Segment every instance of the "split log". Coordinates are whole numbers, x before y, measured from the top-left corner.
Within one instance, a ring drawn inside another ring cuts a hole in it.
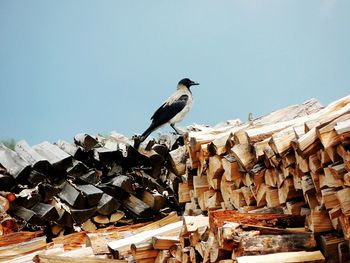
[[[338,233],[328,233],[330,234],[325,234],[320,236],[320,242],[323,254],[327,257],[328,260],[335,259],[339,258],[338,257],[338,245],[343,242],[345,241],[343,236],[342,238]]]
[[[221,159],[221,157],[217,155],[216,155],[209,157],[209,162],[207,172],[207,179],[210,186],[215,190],[216,190],[219,188],[221,177],[224,171]]]
[[[97,205],[97,211],[102,215],[109,215],[116,211],[120,206],[121,205],[118,200],[117,200],[113,197],[105,193],[103,193],[103,194]]]
[[[241,190],[242,189],[235,189],[237,190],[232,190],[231,193],[230,200],[232,200],[233,204],[236,209],[238,209],[247,205],[243,194]]]
[[[250,144],[246,143],[248,144],[237,144],[233,146],[230,150],[230,151],[235,158],[243,168],[247,171],[248,171],[253,167],[255,163],[254,164],[255,157],[253,153],[251,152],[251,148]]]
[[[39,203],[30,209],[34,212],[42,219],[40,220],[46,221],[48,222],[57,220],[59,217],[59,215],[55,207],[49,204],[41,203]]]
[[[64,255],[66,256],[59,255],[61,256],[49,255],[45,255],[39,254],[34,258],[35,262],[40,262],[47,263],[51,262],[60,263],[72,262],[91,263],[126,263],[129,261],[125,260],[119,260],[102,258],[90,255],[91,256],[84,256],[86,257],[78,256],[72,256]]]
[[[193,176],[193,181],[194,197],[197,197],[197,199],[200,195],[209,190],[209,188],[208,181],[206,176]]]
[[[254,189],[252,189],[248,187],[242,187],[240,188],[243,194],[245,201],[245,202],[248,206],[252,206],[256,205],[256,200],[254,194]]]
[[[150,206],[153,211],[158,211],[166,206],[166,199],[159,193],[155,191],[156,192],[153,192],[143,191],[141,195],[141,200],[145,203]]]
[[[272,263],[289,262],[293,262],[297,263],[298,262],[302,263],[306,262],[311,263],[324,263],[325,259],[321,252],[319,251],[308,252],[304,251],[300,251],[298,252],[286,252],[254,256],[247,256],[237,257],[237,262],[240,263],[262,263],[267,262]]]
[[[98,142],[96,139],[89,135],[88,134],[80,133],[75,136],[74,139],[75,144],[81,146],[87,152],[93,149],[98,143]]]
[[[11,150],[2,144],[0,144],[0,164],[6,169],[7,173],[11,175],[16,181],[25,182],[26,178],[28,178],[30,171],[30,164],[28,163],[24,160],[15,152]]]
[[[341,209],[343,214],[348,214],[350,211],[350,188],[344,188],[344,189],[337,191],[336,195],[340,204]]]
[[[80,176],[79,179],[86,183],[96,185],[101,181],[102,172],[100,170],[90,169],[88,172]]]
[[[83,209],[71,209],[70,212],[73,219],[78,225],[82,224],[88,220],[90,218],[96,213],[97,209],[96,207],[91,207],[93,208]]]
[[[71,156],[57,146],[45,141],[32,147],[35,151],[47,160],[49,161],[52,166],[56,169],[60,170],[64,170],[68,168],[72,163],[72,156]]]
[[[29,146],[27,142],[24,140],[18,141],[15,147],[15,150],[19,156],[32,166],[34,170],[36,170],[44,173],[49,171],[51,167],[50,163],[44,158]]]
[[[119,190],[124,191],[130,194],[134,194],[135,192],[132,185],[132,180],[130,176],[122,175],[117,175],[119,176],[115,176],[108,184],[115,186]]]
[[[154,230],[145,231],[135,235],[123,239],[110,242],[108,244],[109,249],[111,249],[114,253],[120,251],[129,249],[130,245],[132,244],[136,245],[139,244],[144,243],[151,240],[153,236],[161,235],[165,235],[169,233],[173,233],[175,231],[180,231],[180,230],[182,226],[182,222],[180,221],[178,222],[172,223],[159,228]]]
[[[302,234],[297,234],[275,235],[270,235],[248,236],[243,236],[240,241],[239,246],[234,252],[236,257],[250,255],[257,255],[275,253],[286,252],[290,252],[302,250],[313,250],[316,246],[316,242],[312,233],[306,233]]]
[[[141,200],[139,199],[135,196],[131,194],[126,198],[122,201],[122,205],[127,209],[137,216],[144,218],[150,217],[152,215],[150,206],[149,206]]]
[[[75,188],[81,192],[87,201],[87,202],[89,205],[90,206],[94,206],[98,204],[102,196],[103,192],[99,189],[96,187],[92,185],[76,185]]]
[[[321,190],[322,199],[321,203],[325,206],[327,210],[331,209],[339,205],[339,202],[337,196],[337,192],[335,191],[336,190],[331,188],[328,188]]]
[[[272,187],[276,187],[277,185],[278,172],[277,171],[275,168],[265,169],[264,180],[266,185]]]
[[[13,244],[5,246],[0,247],[0,260],[3,261],[8,260],[36,251],[40,250],[45,249],[47,245],[46,241],[46,237],[42,236],[44,237],[37,237],[32,239],[28,241],[23,242],[19,245],[17,244]]]
[[[294,184],[293,179],[289,178],[285,179],[281,187],[280,189],[279,187],[279,198],[280,204],[286,203],[286,201],[290,200],[290,199],[302,196],[302,191],[297,190],[294,188]]]
[[[68,182],[65,182],[62,191],[58,194],[59,198],[66,202],[73,207],[78,209],[82,209],[87,207],[86,202],[87,204],[86,200],[82,194]]]
[[[181,175],[185,174],[186,170],[186,148],[185,146],[181,146],[175,150],[169,152],[169,157],[172,170],[177,176],[181,176]]]
[[[337,123],[342,121],[347,120],[350,118],[350,113],[346,113],[348,114],[343,114],[337,117],[325,125],[322,125],[316,128],[316,131],[317,135],[321,142],[324,148],[328,148],[338,144],[340,143],[340,138],[337,133],[334,129]]]
[[[267,187],[266,192],[266,202],[268,207],[276,207],[280,205],[279,200],[279,198],[278,189],[270,187]]]
[[[175,236],[156,236],[152,237],[152,245],[154,249],[165,250],[167,250],[174,245],[180,242],[179,236],[177,235]]]
[[[191,201],[190,193],[191,187],[190,187],[188,182],[184,182],[186,183],[181,183],[179,184],[178,195],[179,203],[187,203]]]
[[[304,226],[304,218],[299,216],[280,214],[274,214],[252,213],[240,213],[236,211],[227,210],[225,211],[211,211],[209,214],[209,221],[210,227],[214,234],[216,234],[219,227],[223,226],[224,222],[235,222],[241,224],[259,225],[275,227],[295,227]]]
[[[241,171],[240,172],[239,167],[236,160],[231,156],[228,155],[223,158],[222,159],[222,166],[224,170],[223,174],[222,176],[228,181],[233,181],[238,189],[240,187],[242,186],[242,179],[243,175]]]
[[[350,253],[348,244],[345,242],[343,242],[338,245],[339,262],[343,263],[347,262],[350,257]]]
[[[3,191],[12,191],[16,184],[14,179],[13,176],[9,175],[3,174],[0,173],[0,190]]]
[[[328,215],[328,212],[326,211],[311,211],[311,213],[307,218],[307,222],[310,229],[312,231],[316,233],[325,232],[333,230],[332,222],[331,221]]]
[[[40,226],[44,224],[44,223],[36,213],[24,207],[19,206],[13,211],[14,215],[23,220],[29,224],[35,226]]]

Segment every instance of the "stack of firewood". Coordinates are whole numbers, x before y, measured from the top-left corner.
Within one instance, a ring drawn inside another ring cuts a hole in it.
[[[206,214],[211,211],[220,209],[229,210],[238,210],[245,213],[267,211],[306,217],[306,226],[313,233],[319,234],[334,231],[340,231],[344,236],[340,238],[321,235],[321,239],[325,242],[336,239],[336,245],[343,246],[342,241],[349,241],[350,235],[350,161],[350,97],[346,97],[323,107],[315,100],[310,100],[301,105],[292,106],[272,113],[268,115],[257,119],[227,127],[215,129],[209,128],[189,133],[186,143],[190,158],[187,164],[194,169],[183,176],[184,180],[179,186],[179,201],[185,203],[185,214],[190,215]]]
[[[345,262],[350,256],[348,248],[350,233],[350,95],[323,107],[317,100],[312,99],[300,105],[294,105],[255,119],[251,115],[246,123],[236,120],[229,121],[213,128],[199,125],[192,125],[182,137],[167,136],[143,144],[138,151],[131,146],[132,142],[120,135],[114,134],[107,138],[82,134],[76,136],[74,145],[61,141],[56,144],[44,143],[30,147],[23,141],[17,144],[14,152],[0,145],[0,184],[3,197],[0,201],[3,218],[2,227],[4,232],[10,232],[11,228],[34,229],[39,226],[50,237],[54,237],[50,248],[34,235],[38,252],[32,254],[37,262],[61,262],[69,260],[78,260],[82,262],[109,262],[109,257],[124,262],[263,262],[325,262],[325,257],[330,262]],[[56,253],[58,244],[63,244],[64,249]],[[146,225],[144,221],[156,219],[160,220]],[[74,231],[71,235],[62,235]]]
[[[176,195],[178,182],[174,173],[170,171],[172,152],[177,150],[183,141],[182,137],[166,136],[161,137],[162,144],[150,141],[145,149],[137,151],[131,146],[133,142],[118,134],[114,133],[107,138],[100,136],[95,137],[85,134],[79,134],[74,137],[74,143],[68,143],[62,140],[54,144],[44,142],[30,147],[25,140],[17,142],[14,151],[0,144],[0,185],[1,229],[4,234],[19,230],[33,230],[44,229],[46,234],[49,238],[76,231],[85,230],[93,230],[111,225],[124,225],[161,218],[173,211],[180,212],[181,208],[177,201]]]

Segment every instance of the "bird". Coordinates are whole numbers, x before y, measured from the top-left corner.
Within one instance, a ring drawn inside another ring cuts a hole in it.
[[[134,148],[138,149],[140,144],[154,131],[160,127],[168,123],[174,129],[177,134],[182,134],[175,126],[176,123],[181,122],[189,111],[191,110],[193,102],[192,92],[189,87],[198,85],[200,84],[187,78],[183,78],[178,82],[176,90],[154,113],[151,118],[151,124],[140,136],[136,136],[134,143]]]

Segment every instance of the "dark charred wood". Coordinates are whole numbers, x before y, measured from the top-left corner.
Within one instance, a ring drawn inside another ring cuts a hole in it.
[[[43,221],[47,221],[48,222],[57,220],[59,217],[59,215],[55,207],[49,204],[41,203],[39,203],[37,204],[30,209],[35,212]]]
[[[14,151],[13,151],[2,144],[0,144],[0,164],[5,168],[7,173],[11,175],[17,182],[21,182],[21,183],[25,182],[29,175],[31,168],[30,164],[24,160]]]
[[[62,170],[66,170],[72,163],[72,156],[68,154],[57,146],[46,141],[31,147],[33,148],[33,149],[46,159],[47,159],[54,168],[55,169]]]
[[[140,181],[141,185],[145,186],[143,187],[147,187],[150,189],[158,189],[156,190],[160,193],[163,193],[166,189],[165,187],[160,184],[157,180],[146,173],[143,171],[141,170],[136,172],[137,177]]]
[[[72,166],[68,168],[66,170],[69,176],[74,177],[79,177],[87,173],[88,173],[89,169],[83,162],[75,160],[73,160]]]
[[[37,215],[31,210],[21,206],[17,206],[17,207],[13,209],[13,214],[27,223],[34,226],[40,226],[44,225],[44,222],[40,219],[41,218]]]
[[[97,208],[98,213],[102,215],[109,215],[116,211],[121,205],[115,198],[109,195],[104,193],[98,204]]]
[[[132,167],[144,165],[145,166],[151,166],[151,164],[149,158],[148,158],[142,154],[133,147],[131,145],[127,145],[126,147],[126,151],[125,155],[126,157],[121,160],[121,163],[124,168],[125,166],[125,169],[128,169]]]
[[[112,196],[118,200],[121,200],[125,198],[130,194],[126,192],[116,188],[116,187],[112,185],[100,184],[97,187],[103,191],[105,193],[111,196]]]
[[[86,199],[90,207],[91,206],[96,206],[99,202],[103,194],[103,193],[101,190],[96,187],[92,185],[76,185],[76,189],[77,189],[82,192],[82,193]]]
[[[42,173],[35,170],[32,170],[27,180],[28,182],[31,186],[35,186],[39,184],[40,183],[44,182],[48,182],[48,179],[46,175]]]
[[[111,150],[107,148],[101,147],[94,149],[94,158],[101,163],[102,166],[110,165],[112,163],[116,160],[122,158],[122,152],[118,150]]]
[[[41,197],[41,199],[43,202],[47,202],[51,200],[54,196],[58,194],[61,190],[58,186],[55,186],[48,183],[43,183],[38,185],[38,191]]]
[[[70,184],[67,182],[66,182],[62,190],[58,195],[60,199],[66,202],[73,207],[76,208],[80,209],[85,208],[87,207],[87,203],[86,200],[82,194]]]
[[[96,213],[97,209],[96,207],[91,207],[93,208],[83,209],[71,209],[71,212],[70,210],[73,219],[77,224],[81,224],[88,220],[90,218]]]
[[[79,177],[79,181],[80,180],[84,182],[89,184],[96,185],[101,182],[101,180],[102,172],[98,170],[93,169],[91,170],[90,170],[85,174]]]
[[[22,140],[16,143],[15,150],[19,156],[31,165],[33,169],[39,172],[46,173],[51,170],[51,165],[48,161],[47,159],[46,159],[33,149],[31,148],[25,140]]]
[[[26,208],[30,208],[34,206],[35,204],[39,203],[41,199],[41,195],[39,193],[37,188],[32,188],[34,189],[25,189],[20,192],[17,196],[16,200],[15,201],[17,205],[22,206]]]
[[[0,174],[0,191],[10,191],[14,189],[16,184],[14,178],[10,175],[5,174]]]
[[[132,181],[131,177],[130,176],[122,175],[118,175],[112,179],[111,180],[108,184],[116,187],[119,189],[131,194],[134,194],[135,192],[133,188]]]
[[[74,144],[72,144],[62,140],[59,140],[57,144],[61,149],[73,157],[75,160],[80,161],[86,164],[92,163],[91,162],[93,158],[93,153],[91,152],[85,152],[83,148]]]
[[[124,207],[127,209],[139,218],[150,218],[152,215],[153,214],[151,208],[141,200],[139,199],[135,196],[131,194],[126,198],[122,201],[123,208]]]
[[[98,143],[98,142],[96,139],[89,135],[84,133],[80,133],[75,136],[74,139],[75,144],[80,146],[83,147],[84,150],[88,152],[89,151],[93,149]]]
[[[63,206],[57,209],[56,207],[59,217],[56,223],[61,226],[66,227],[72,228],[73,226],[73,220],[71,212],[66,209],[67,208]]]

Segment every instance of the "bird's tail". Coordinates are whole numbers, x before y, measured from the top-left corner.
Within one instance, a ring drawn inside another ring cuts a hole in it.
[[[134,148],[137,149],[138,149],[141,143],[152,133],[155,129],[156,128],[154,124],[152,123],[149,127],[149,128],[145,130],[142,134],[142,135],[135,137],[134,142]]]

